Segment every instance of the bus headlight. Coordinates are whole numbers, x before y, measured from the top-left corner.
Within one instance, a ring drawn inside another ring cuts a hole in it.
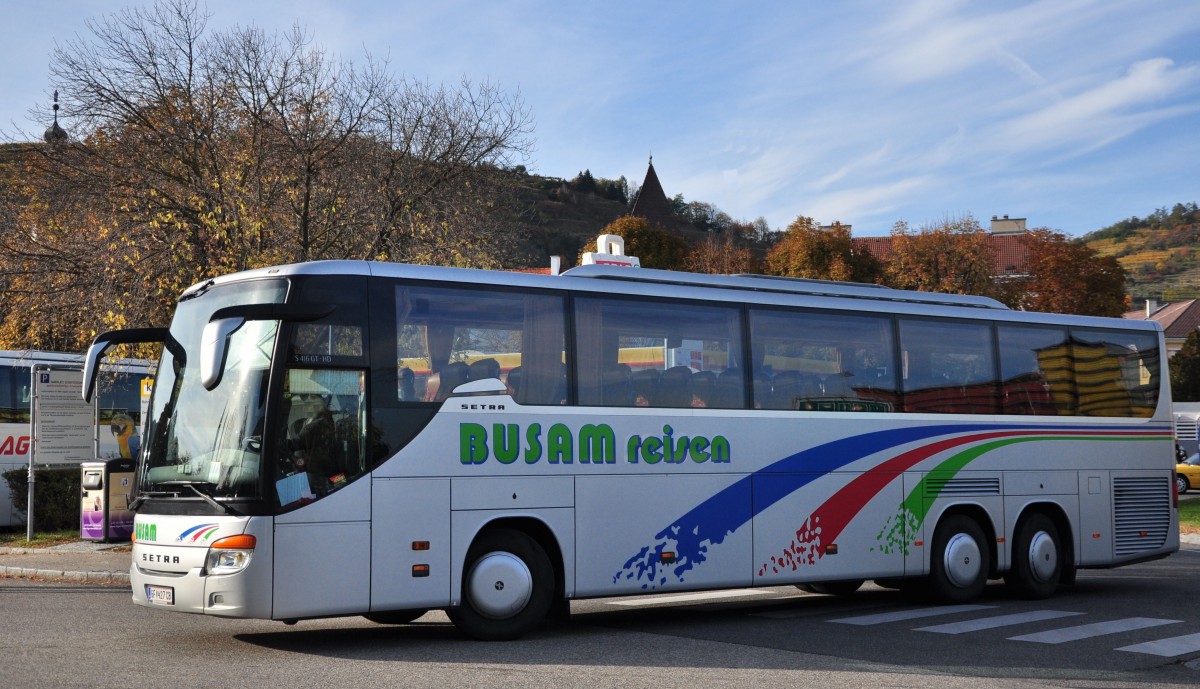
[[[225,575],[237,573],[245,569],[251,560],[256,543],[255,537],[250,535],[238,535],[220,539],[211,544],[206,560],[205,569],[209,575]]]

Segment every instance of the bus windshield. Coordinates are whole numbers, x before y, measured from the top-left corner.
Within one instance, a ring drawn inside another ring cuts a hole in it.
[[[147,496],[165,493],[199,495],[209,498],[259,498],[262,494],[260,475],[262,445],[261,438],[269,369],[280,322],[269,320],[249,320],[229,337],[222,379],[211,391],[200,382],[201,336],[214,311],[228,306],[282,303],[287,291],[287,281],[274,279],[203,288],[185,295],[178,305],[170,330],[170,345],[164,349],[156,380],[148,430],[149,450],[142,458],[139,492]]]

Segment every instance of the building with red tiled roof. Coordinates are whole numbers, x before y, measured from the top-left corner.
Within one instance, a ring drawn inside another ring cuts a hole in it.
[[[1153,320],[1162,325],[1169,357],[1179,350],[1189,334],[1200,326],[1200,300],[1194,299],[1159,306],[1153,299],[1148,301],[1145,309],[1124,313],[1123,318],[1139,320]]]
[[[1006,216],[999,218],[993,215],[989,237],[993,255],[993,267],[991,273],[992,278],[1009,278],[1029,275],[1029,249],[1025,240],[1027,235],[1025,218],[1010,219]],[[885,263],[892,257],[893,236],[861,237],[852,239],[856,248],[867,250],[876,258]]]

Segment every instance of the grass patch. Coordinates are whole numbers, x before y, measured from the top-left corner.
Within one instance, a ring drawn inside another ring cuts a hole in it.
[[[80,534],[78,529],[35,533],[32,541],[26,540],[26,532],[23,528],[19,531],[0,531],[0,547],[35,548],[45,548],[57,545],[74,542],[80,540]]]
[[[1194,499],[1189,500],[1181,500],[1179,504],[1179,510],[1180,532],[1186,534],[1200,534],[1200,500]]]

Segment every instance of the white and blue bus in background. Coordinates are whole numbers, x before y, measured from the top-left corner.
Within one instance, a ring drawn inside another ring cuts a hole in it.
[[[83,365],[84,355],[32,350],[0,350],[0,474],[13,470],[28,470],[31,445],[32,372],[35,366],[45,366],[80,369]],[[100,370],[96,423],[97,457],[79,457],[80,461],[125,457],[132,458],[137,451],[140,437],[142,386],[152,375],[152,365],[149,361],[129,359],[105,360]],[[8,483],[0,479],[0,528],[26,524],[26,514],[15,508]]]
[[[1171,410],[1162,333],[1155,322],[1019,312],[986,298],[759,276],[719,276],[593,265],[550,276],[365,262],[317,262],[255,270],[209,280],[182,293],[170,328],[111,332],[96,338],[90,362],[114,342],[165,341],[139,462],[131,578],[134,603],[164,610],[283,621],[353,615],[398,624],[439,608],[468,636],[483,639],[515,639],[578,598],[794,584],[818,592],[851,593],[865,581],[921,591],[937,601],[969,602],[993,579],[1002,579],[1019,596],[1040,598],[1073,581],[1079,568],[1105,568],[1168,556],[1179,546]]]

